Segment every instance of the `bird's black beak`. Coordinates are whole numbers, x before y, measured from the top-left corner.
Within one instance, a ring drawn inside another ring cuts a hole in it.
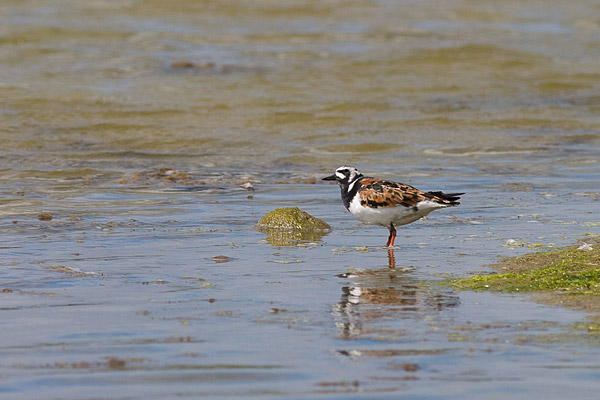
[[[337,178],[335,174],[333,175],[322,178],[322,180],[327,181],[333,181],[337,180]]]

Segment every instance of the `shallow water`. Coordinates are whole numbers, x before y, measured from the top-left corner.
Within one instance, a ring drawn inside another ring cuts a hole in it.
[[[456,292],[435,284],[442,278],[482,272],[499,257],[521,254],[531,249],[504,245],[509,238],[545,248],[570,244],[590,233],[598,233],[600,160],[600,76],[598,6],[593,1],[447,2],[338,1],[240,2],[66,1],[4,1],[0,7],[0,140],[0,250],[0,396],[12,399],[83,399],[236,397],[277,398],[432,398],[465,399],[594,397],[600,387],[599,338],[585,313],[532,303],[527,296]],[[337,186],[320,184],[320,179],[342,163],[354,164],[367,174],[400,180],[428,190],[465,191],[462,204],[401,229],[393,256],[381,247],[387,235],[385,228],[362,226],[343,210]],[[275,207],[295,205],[333,225],[332,233],[285,247],[253,229],[259,218]],[[37,219],[42,212],[52,215],[50,222]]]

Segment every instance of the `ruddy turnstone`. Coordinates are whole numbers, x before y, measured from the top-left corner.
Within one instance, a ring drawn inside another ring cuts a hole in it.
[[[337,181],[341,189],[341,195],[343,203],[353,216],[364,223],[384,226],[389,229],[389,235],[386,246],[393,247],[396,234],[395,227],[411,223],[427,215],[437,209],[459,205],[458,199],[465,193],[451,193],[447,194],[440,191],[424,192],[409,185],[377,178],[365,177],[355,168],[350,166],[342,166],[337,168],[334,174],[322,179],[328,181]]]

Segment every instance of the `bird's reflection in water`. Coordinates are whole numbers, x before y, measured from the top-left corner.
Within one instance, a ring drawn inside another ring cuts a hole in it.
[[[338,275],[349,280],[349,285],[343,287],[341,301],[334,306],[334,316],[339,335],[345,339],[356,339],[377,331],[385,320],[397,321],[402,319],[415,318],[420,319],[427,315],[441,311],[445,308],[458,306],[458,297],[449,289],[445,289],[418,279],[413,274],[414,268],[402,268],[396,269],[393,249],[388,250],[389,264],[387,268]]]
[[[395,268],[396,266],[395,264],[394,249],[390,247],[388,250],[388,268]]]

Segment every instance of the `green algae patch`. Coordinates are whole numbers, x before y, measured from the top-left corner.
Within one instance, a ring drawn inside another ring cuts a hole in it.
[[[486,275],[476,275],[465,278],[448,280],[444,283],[458,290],[490,291],[508,293],[530,293],[535,294],[534,299],[545,304],[559,305],[591,312],[600,312],[600,240],[596,239],[591,244],[587,243],[579,246],[575,246],[544,252],[538,252],[516,257],[509,257],[490,267],[499,272]]]
[[[324,235],[330,232],[331,228],[327,223],[320,219],[316,218],[297,207],[285,207],[275,209],[264,216],[259,220],[256,226],[257,230],[266,234],[268,242],[273,245],[291,245],[297,242],[304,241],[314,241],[318,240]]]
[[[550,290],[569,291],[574,294],[600,294],[600,270],[573,273],[566,271],[562,268],[544,268],[522,273],[503,273],[483,276],[479,275],[460,280],[453,280],[453,286],[460,289],[479,290],[492,290],[504,292],[528,292]]]
[[[312,216],[304,211],[297,207],[284,207],[282,208],[278,208],[270,212],[261,218],[256,226],[260,229],[274,229],[295,230],[304,231],[327,230],[331,230],[331,227],[327,223],[322,220]]]

